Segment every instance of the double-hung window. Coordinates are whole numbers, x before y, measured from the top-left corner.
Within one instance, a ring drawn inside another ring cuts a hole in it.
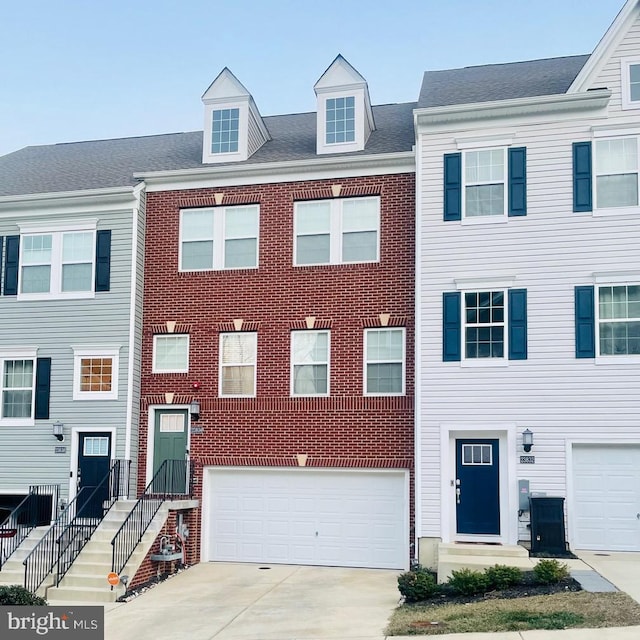
[[[463,289],[455,292],[444,292],[443,297],[443,360],[481,363],[500,363],[509,360],[527,359],[527,289],[508,289],[496,286],[491,288],[476,290]]]
[[[111,230],[96,230],[96,219],[48,225],[20,224],[20,235],[5,237],[3,295],[15,295],[23,299],[83,298],[94,298],[95,292],[110,291],[111,247]]]
[[[73,347],[74,355],[74,383],[73,396],[74,400],[114,400],[118,398],[119,347],[100,347],[96,348],[78,347]]]
[[[295,331],[291,333],[291,395],[296,396],[325,396],[329,394],[329,331],[307,331]]]
[[[257,336],[255,332],[235,332],[220,334],[220,351],[219,396],[254,397],[256,393]]]
[[[20,425],[33,424],[35,404],[36,370],[35,349],[16,349],[0,352],[0,423]]]
[[[152,369],[154,373],[186,373],[189,369],[189,336],[182,334],[169,334],[165,335],[155,335],[153,341],[153,362]]]
[[[405,395],[405,389],[406,353],[404,328],[377,328],[366,330],[364,336],[365,370],[364,375],[364,395]]]
[[[380,198],[376,196],[370,197],[337,199],[313,201],[300,201],[295,203],[294,224],[295,243],[294,258],[294,265],[307,265],[338,264],[364,262],[375,262],[379,261],[380,221]]]
[[[526,148],[498,146],[483,148],[474,148],[470,142],[459,141],[459,147],[465,150],[456,153],[444,154],[444,221],[495,221],[517,216],[526,216],[527,208],[526,199]]]
[[[240,205],[235,206],[189,209],[182,210],[180,222],[180,271],[220,270],[225,269],[254,268],[258,266],[259,205]]]
[[[596,208],[601,209],[637,206],[639,189],[638,138],[633,137],[597,140],[595,144],[595,174]]]
[[[616,285],[612,286],[598,286],[598,322],[597,327],[598,335],[599,355],[603,356],[626,355],[640,355],[640,285]]]

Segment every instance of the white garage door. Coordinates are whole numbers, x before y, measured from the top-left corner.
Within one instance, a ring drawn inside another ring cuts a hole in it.
[[[223,469],[204,469],[203,556],[204,560],[402,569],[408,565],[408,482],[406,472],[331,471],[304,469],[281,470]]]
[[[579,549],[622,551],[640,551],[640,445],[575,445],[573,449],[574,487],[574,548]]]

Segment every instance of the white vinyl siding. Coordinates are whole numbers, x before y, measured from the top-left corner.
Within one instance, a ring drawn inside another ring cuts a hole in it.
[[[593,274],[637,269],[640,228],[637,215],[595,217],[573,212],[572,142],[594,139],[592,127],[621,128],[637,126],[637,114],[620,109],[620,55],[640,50],[640,25],[636,25],[592,87],[608,87],[613,93],[606,120],[599,114],[591,120],[582,117],[538,120],[533,115],[482,124],[454,123],[419,136],[417,144],[419,205],[418,266],[420,272],[419,353],[422,383],[418,411],[420,417],[419,470],[418,536],[438,538],[442,536],[441,511],[450,508],[440,500],[451,478],[441,476],[441,459],[449,453],[441,450],[443,425],[488,429],[507,424],[518,436],[526,427],[535,433],[534,464],[519,464],[522,446],[508,452],[514,462],[510,483],[517,483],[518,478],[529,479],[532,491],[545,492],[551,496],[567,496],[567,449],[569,440],[606,438],[609,442],[630,443],[640,441],[638,424],[640,369],[625,358],[612,358],[597,363],[592,359],[575,359],[574,287],[594,284]],[[512,144],[527,147],[527,215],[518,225],[474,225],[453,227],[443,222],[443,155],[456,152],[455,138],[461,135],[499,135],[517,132]],[[510,361],[508,368],[462,368],[456,363],[442,362],[442,293],[454,290],[456,278],[511,280],[527,291],[528,360]],[[520,527],[519,539],[528,539],[530,530]]]

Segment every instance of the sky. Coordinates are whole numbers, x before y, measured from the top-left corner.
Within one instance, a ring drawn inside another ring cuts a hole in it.
[[[339,52],[367,79],[372,104],[417,101],[423,71],[589,53],[593,50],[621,8],[625,0],[367,0],[20,0],[0,0],[0,155],[34,145],[201,130],[203,115],[202,94],[223,68],[228,67],[252,95],[262,116],[315,111],[314,84]]]

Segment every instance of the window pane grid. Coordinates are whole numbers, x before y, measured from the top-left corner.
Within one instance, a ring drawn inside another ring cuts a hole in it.
[[[185,335],[171,335],[167,336],[155,336],[154,341],[154,370],[160,372],[184,372],[188,371],[189,348],[189,338]]]
[[[355,141],[355,99],[352,95],[348,97],[332,98],[326,100],[326,143],[329,144],[351,142]]]
[[[492,465],[492,446],[489,444],[462,444],[462,462],[464,466],[479,465]]]
[[[622,285],[620,286],[603,286],[598,289],[599,337],[599,343],[600,355],[640,355],[640,285]]]
[[[85,392],[109,392],[112,390],[113,376],[113,362],[112,358],[81,358],[80,365],[81,370],[80,381],[80,391]]]
[[[212,112],[212,143],[211,152],[214,154],[236,152],[238,151],[239,135],[239,108],[216,110]]]
[[[504,358],[505,340],[505,298],[504,291],[492,291],[488,292],[471,292],[465,293],[465,357],[470,359],[483,358]]]

